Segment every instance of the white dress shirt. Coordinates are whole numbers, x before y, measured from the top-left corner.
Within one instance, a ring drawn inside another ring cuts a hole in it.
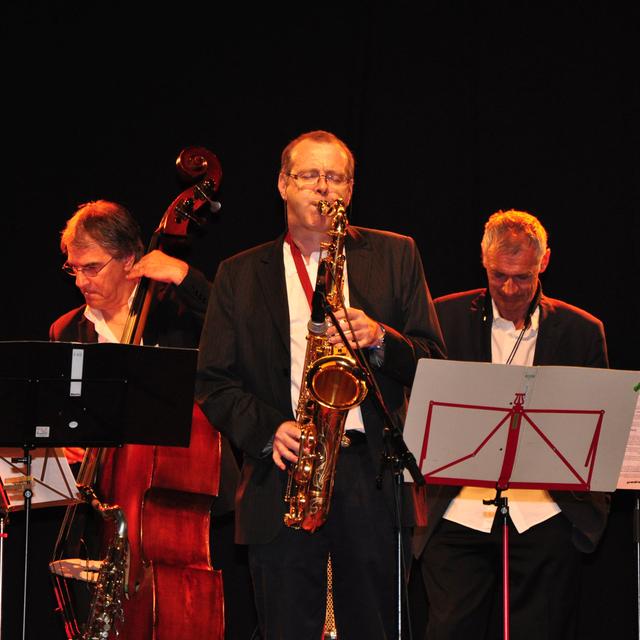
[[[495,489],[465,486],[454,500],[449,505],[443,518],[482,532],[491,532],[497,506],[483,504],[483,500],[495,498]],[[559,513],[560,509],[546,490],[510,489],[502,492],[502,496],[508,498],[509,515],[518,532],[521,533]],[[522,330],[516,329],[514,323],[501,317],[493,301],[493,319],[491,335],[492,363],[506,363]],[[531,323],[513,357],[510,364],[532,366],[536,342],[538,334],[540,311],[537,307],[531,318]]]
[[[302,379],[308,332],[308,324],[311,313],[310,307],[303,287],[299,277],[289,243],[284,241],[283,252],[289,312],[290,333],[291,371],[291,399],[294,416],[296,413]],[[356,429],[364,431],[364,426],[360,406],[349,411],[345,424],[345,430]],[[303,259],[311,284],[315,285],[320,257],[320,250],[312,253],[308,263]],[[349,292],[346,259],[345,262],[343,284],[343,294],[345,305],[349,307]]]
[[[97,309],[92,308],[87,305],[85,308],[84,315],[88,320],[94,324],[95,331],[98,335],[98,343],[119,343],[120,341],[111,330],[106,321],[101,311]]]
[[[88,320],[94,324],[94,327],[97,334],[99,343],[121,343],[121,337],[115,335],[105,320],[102,312],[98,309],[92,308],[88,305],[85,305],[84,315]],[[135,295],[136,289],[134,288],[128,300],[128,306],[130,310]],[[142,338],[139,344],[143,344]]]

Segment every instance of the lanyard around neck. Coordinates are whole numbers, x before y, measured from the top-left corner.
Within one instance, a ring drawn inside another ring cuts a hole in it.
[[[292,239],[289,230],[285,237],[285,241],[289,244],[296,269],[311,310],[313,292],[313,288],[300,250]]]

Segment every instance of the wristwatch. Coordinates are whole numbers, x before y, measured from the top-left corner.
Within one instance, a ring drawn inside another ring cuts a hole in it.
[[[383,325],[379,323],[379,327],[381,331],[381,337],[378,339],[377,344],[374,345],[370,348],[377,349],[382,349],[384,346],[386,331]]]

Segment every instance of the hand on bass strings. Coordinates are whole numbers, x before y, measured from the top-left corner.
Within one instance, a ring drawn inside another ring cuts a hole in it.
[[[168,255],[159,250],[154,250],[145,255],[137,262],[133,266],[126,277],[129,281],[143,276],[159,282],[172,283],[176,285],[180,285],[186,276],[189,268],[186,262]]]

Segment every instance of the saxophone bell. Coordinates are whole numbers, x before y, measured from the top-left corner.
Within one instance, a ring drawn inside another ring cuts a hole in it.
[[[311,396],[321,405],[326,408],[341,411],[347,411],[359,405],[364,399],[367,393],[367,388],[363,372],[355,363],[352,358],[345,355],[328,355],[318,359],[309,367],[306,377],[306,382]]]

